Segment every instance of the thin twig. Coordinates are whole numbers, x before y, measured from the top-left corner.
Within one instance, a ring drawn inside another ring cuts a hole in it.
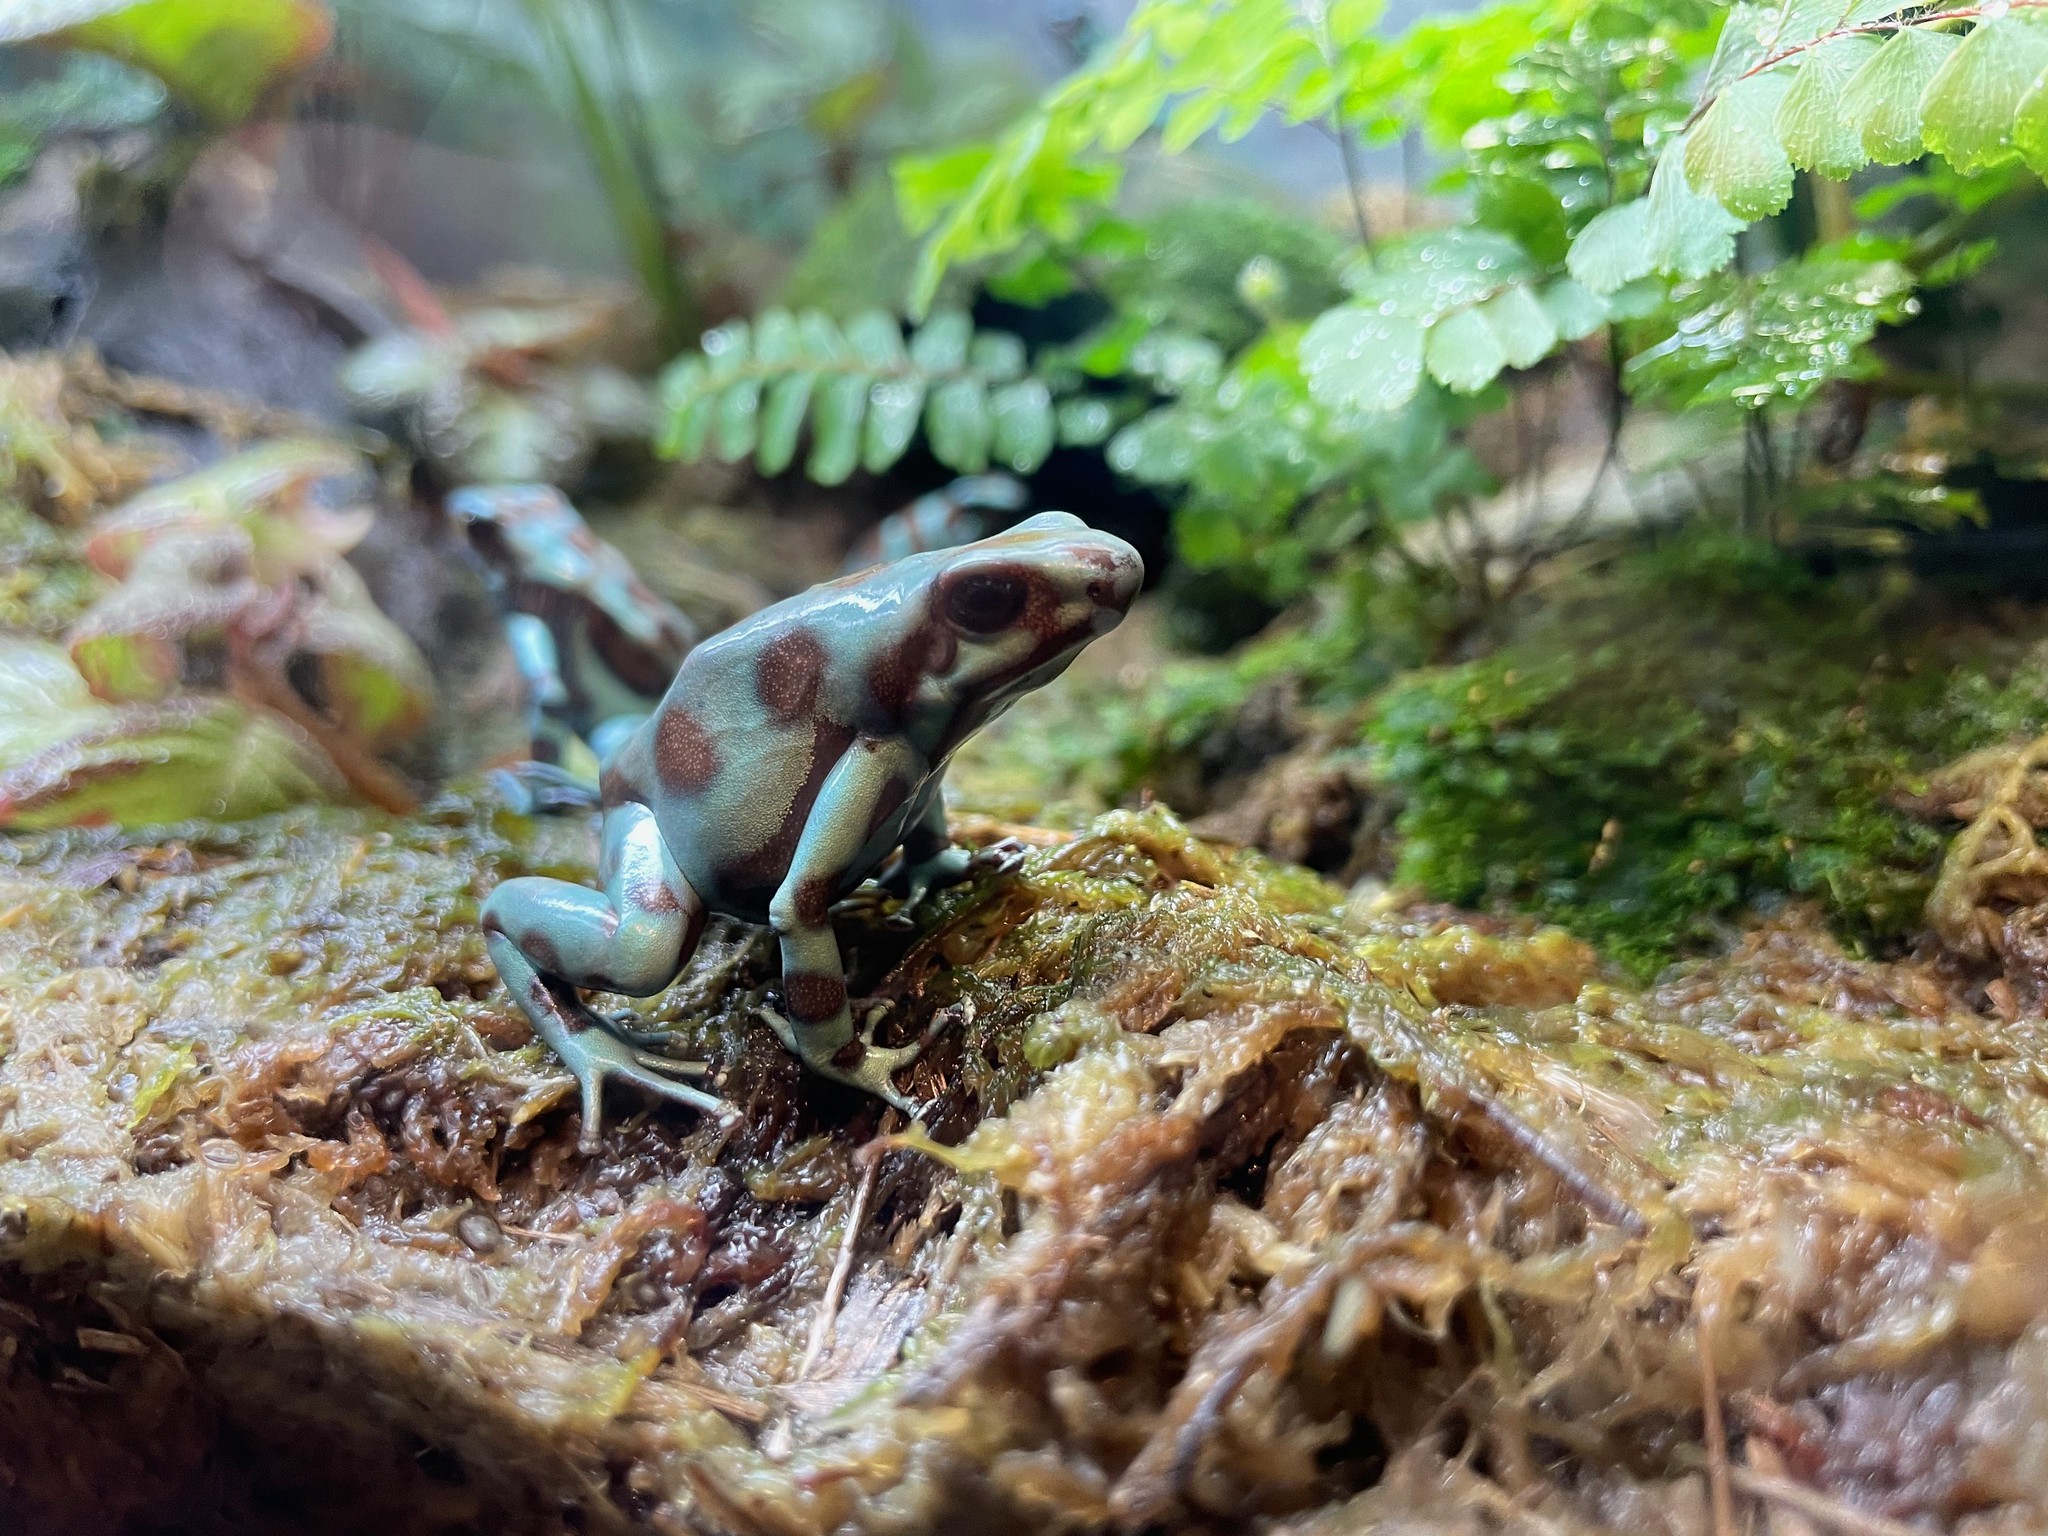
[[[798,1381],[806,1380],[832,1338],[845,1287],[851,1272],[860,1231],[878,1175],[881,1156],[869,1156],[850,1211],[837,1257],[812,1325],[805,1352],[797,1374]],[[894,1133],[896,1111],[891,1108],[884,1112],[879,1136],[886,1137]]]
[[[1332,102],[1329,117],[1332,136],[1336,142],[1357,230],[1367,264],[1372,262],[1372,232],[1364,197],[1362,172],[1358,163],[1356,142],[1345,119],[1341,95]],[[1338,65],[1337,50],[1328,30],[1327,12],[1319,10],[1315,14],[1313,29],[1316,44],[1326,65],[1335,73]]]
[[[1768,1476],[1744,1467],[1729,1467],[1728,1474],[1735,1486],[1752,1497],[1777,1503],[1798,1512],[1815,1523],[1846,1536],[1926,1536],[1921,1527],[1912,1526],[1877,1513],[1856,1509],[1820,1492],[1783,1478]]]
[[[1727,1441],[1721,1408],[1717,1372],[1707,1331],[1707,1320],[1714,1308],[1696,1308],[1694,1318],[1696,1346],[1700,1367],[1706,1458],[1715,1536],[1736,1536]]]
[[[1366,206],[1356,144],[1344,121],[1340,107],[1332,107],[1332,122],[1355,223],[1361,244],[1366,248],[1366,260],[1371,261],[1372,232]]]

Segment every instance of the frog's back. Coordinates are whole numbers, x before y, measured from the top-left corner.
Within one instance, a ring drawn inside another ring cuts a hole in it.
[[[703,643],[687,656],[660,705],[620,754],[606,780],[606,802],[637,801],[648,805],[686,878],[714,909],[758,919],[784,874],[825,776],[863,729],[873,729],[865,658],[894,627],[895,601],[876,602],[865,584],[815,589],[764,611]]]

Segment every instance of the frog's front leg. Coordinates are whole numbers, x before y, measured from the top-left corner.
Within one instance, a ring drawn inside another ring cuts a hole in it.
[[[602,892],[547,878],[523,877],[504,882],[485,903],[481,923],[491,958],[511,993],[544,1041],[555,1051],[580,1084],[583,1114],[581,1149],[595,1151],[601,1122],[603,1081],[613,1076],[712,1114],[728,1116],[731,1109],[714,1096],[662,1076],[582,1002],[576,988],[593,988],[644,998],[671,983],[696,944],[706,915],[703,902],[684,879],[646,806],[630,804],[609,810],[604,820],[599,875]]]
[[[873,1045],[870,1032],[857,1034],[848,1004],[843,962],[828,914],[834,894],[850,882],[854,863],[876,828],[896,808],[888,802],[892,792],[900,798],[921,776],[923,763],[905,743],[863,738],[854,743],[821,785],[783,882],[770,903],[770,919],[780,943],[783,966],[782,994],[788,1017],[762,1010],[786,1047],[821,1075],[856,1086],[915,1116],[918,1108],[894,1086],[890,1075],[922,1054],[925,1042],[887,1050]],[[850,1064],[840,1060],[858,1040],[862,1054]]]
[[[965,880],[975,864],[973,851],[953,843],[948,830],[939,780],[935,776],[926,787],[905,833],[900,851],[880,880],[885,886],[901,895],[901,905],[889,921],[895,926],[909,926],[917,908],[931,891]]]

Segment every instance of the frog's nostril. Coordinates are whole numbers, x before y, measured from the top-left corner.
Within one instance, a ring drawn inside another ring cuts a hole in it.
[[[1088,583],[1087,594],[1091,602],[1098,607],[1114,605],[1116,599],[1115,584],[1110,579],[1096,579]]]

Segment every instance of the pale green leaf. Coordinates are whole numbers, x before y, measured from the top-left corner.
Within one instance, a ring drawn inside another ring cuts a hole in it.
[[[1839,104],[1844,120],[1854,126],[1869,157],[1881,164],[1898,165],[1917,159],[1924,151],[1921,98],[1960,40],[1948,33],[1909,27],[1902,29],[1870,56],[1844,86]]]
[[[1167,154],[1176,154],[1184,151],[1212,127],[1224,111],[1224,103],[1221,97],[1213,93],[1197,93],[1180,102],[1169,115],[1162,133],[1161,146]]]
[[[1648,212],[1646,234],[1652,271],[1666,272],[1690,279],[1703,277],[1726,266],[1735,256],[1734,236],[1744,225],[1715,199],[1693,191],[1685,173],[1685,143],[1681,138],[1662,152],[1646,201]]]
[[[926,395],[926,383],[921,377],[905,377],[876,379],[869,391],[861,459],[863,467],[872,473],[879,473],[891,467],[902,457],[915,433]]]
[[[1106,457],[1114,471],[1149,485],[1175,485],[1187,482],[1196,464],[1196,448],[1177,411],[1152,412],[1122,429],[1110,441]]]
[[[1413,319],[1347,304],[1325,312],[1305,331],[1299,346],[1299,360],[1313,398],[1330,408],[1377,412],[1396,409],[1414,396],[1423,372],[1424,332]]]
[[[118,702],[158,701],[168,696],[178,682],[184,661],[180,648],[165,636],[142,630],[129,632],[99,631],[76,633],[70,644],[71,660],[94,694],[103,699]]]
[[[664,454],[691,463],[702,457],[706,448],[716,397],[706,386],[707,372],[699,358],[686,358],[672,369],[663,383],[668,407],[667,422],[659,446]]]
[[[1649,242],[1649,207],[1646,199],[1638,199],[1603,210],[1589,222],[1574,241],[1567,258],[1567,269],[1572,277],[1596,294],[1608,294],[1651,274],[1656,269]]]
[[[880,310],[864,310],[846,322],[844,332],[845,344],[853,356],[875,372],[901,367],[906,357],[900,325],[894,316]]]
[[[1782,23],[1782,6],[1767,0],[1738,0],[1728,11],[1712,57],[1699,89],[1701,100],[1714,98],[1738,77],[1768,56]]]
[[[936,311],[913,336],[909,348],[909,359],[919,368],[929,373],[945,373],[957,371],[965,365],[972,328],[971,320],[963,310]]]
[[[787,309],[771,307],[759,313],[754,322],[754,358],[763,365],[787,365],[797,360],[802,354],[801,341],[796,321]]]
[[[1025,371],[1026,354],[1023,342],[1013,335],[995,330],[977,333],[969,349],[967,364],[991,383],[1004,383],[1021,377]]]
[[[1104,148],[1114,152],[1126,149],[1152,126],[1165,102],[1166,94],[1163,88],[1141,90],[1116,105],[1097,122],[1098,138]]]
[[[1357,293],[1361,304],[1404,315],[1426,325],[1455,310],[1479,302],[1506,286],[1532,277],[1535,270],[1526,252],[1510,237],[1488,227],[1455,227],[1428,231],[1383,244],[1370,262],[1361,261],[1344,274],[1344,281]]]
[[[751,327],[745,319],[734,319],[708,331],[700,338],[700,349],[713,378],[712,388],[722,387],[722,381],[732,377],[751,359],[752,345]]]
[[[761,413],[757,452],[757,466],[764,475],[781,474],[793,462],[800,432],[805,418],[816,376],[809,372],[794,372],[779,378],[769,387]]]
[[[1056,412],[1058,441],[1068,446],[1096,446],[1107,440],[1115,425],[1115,414],[1107,402],[1094,397],[1079,397],[1061,401]]]
[[[831,316],[819,310],[805,310],[796,317],[804,356],[823,361],[840,361],[859,354],[852,351],[845,336]],[[878,318],[877,335],[871,345],[884,346],[880,332],[895,346],[891,358],[900,362],[902,351],[900,328],[891,316],[876,310],[854,316],[854,325],[874,325],[871,315]]]
[[[111,705],[94,698],[59,647],[27,638],[0,638],[0,827],[22,831],[82,824],[153,825],[204,817],[238,819],[282,809],[297,802],[346,799],[347,788],[324,757],[289,724],[223,699],[182,698],[153,705]]]
[[[985,142],[971,144],[932,155],[898,157],[890,168],[899,214],[906,230],[921,235],[940,219],[949,207],[970,192],[993,158],[996,146]]]
[[[753,452],[757,440],[759,409],[762,391],[761,381],[756,378],[742,378],[733,383],[719,395],[715,409],[712,436],[714,453],[720,458],[730,462],[742,460]]]
[[[1775,214],[1791,201],[1794,168],[1778,135],[1777,118],[1791,86],[1791,76],[1783,70],[1773,70],[1731,83],[1687,136],[1685,167],[1689,184],[1699,192],[1716,198],[1728,211],[1748,222]]]
[[[964,473],[977,473],[986,469],[994,429],[987,390],[979,378],[969,377],[946,381],[932,391],[926,410],[926,437],[934,457],[948,467]]]
[[[1425,350],[1425,364],[1430,375],[1451,390],[1472,394],[1493,381],[1507,364],[1506,348],[1481,309],[1477,307],[1452,314],[1429,329]]]
[[[302,587],[296,626],[298,651],[316,663],[324,710],[351,740],[379,751],[413,735],[431,717],[434,685],[426,663],[411,641],[379,610],[360,576],[346,564],[335,560]]]
[[[812,424],[812,445],[806,469],[809,478],[822,485],[836,485],[845,481],[859,463],[863,420],[869,396],[869,378],[860,374],[844,374],[828,377],[817,391]]]
[[[1508,366],[1519,369],[1531,367],[1549,355],[1558,342],[1558,330],[1549,313],[1528,286],[1518,285],[1505,289],[1478,308],[1502,344]]]
[[[2014,128],[2014,144],[2036,175],[2048,178],[2048,78],[2033,87],[2022,100],[2017,110]]]
[[[1808,53],[1799,64],[1791,87],[1778,113],[1777,129],[1791,164],[1837,180],[1849,178],[1869,161],[1862,137],[1843,109],[1843,96],[1848,82],[1882,45],[1870,35],[1853,35],[1837,39]]]
[[[1610,321],[1610,307],[1607,300],[1575,279],[1563,278],[1547,286],[1539,296],[1560,338],[1565,341],[1576,341],[1594,333]]]
[[[1914,8],[1913,0],[1854,0],[1849,6],[1841,24],[1845,27],[1868,25],[1900,14]]]
[[[991,398],[993,421],[993,453],[996,460],[1017,474],[1028,474],[1037,469],[1050,452],[1054,441],[1055,425],[1050,392],[1039,380],[1024,380],[998,389]]]
[[[2014,123],[2022,101],[2048,70],[2048,27],[2025,13],[2010,13],[1978,25],[1948,56],[1927,87],[1920,104],[1925,144],[1967,175],[1986,169],[2014,157]]]

